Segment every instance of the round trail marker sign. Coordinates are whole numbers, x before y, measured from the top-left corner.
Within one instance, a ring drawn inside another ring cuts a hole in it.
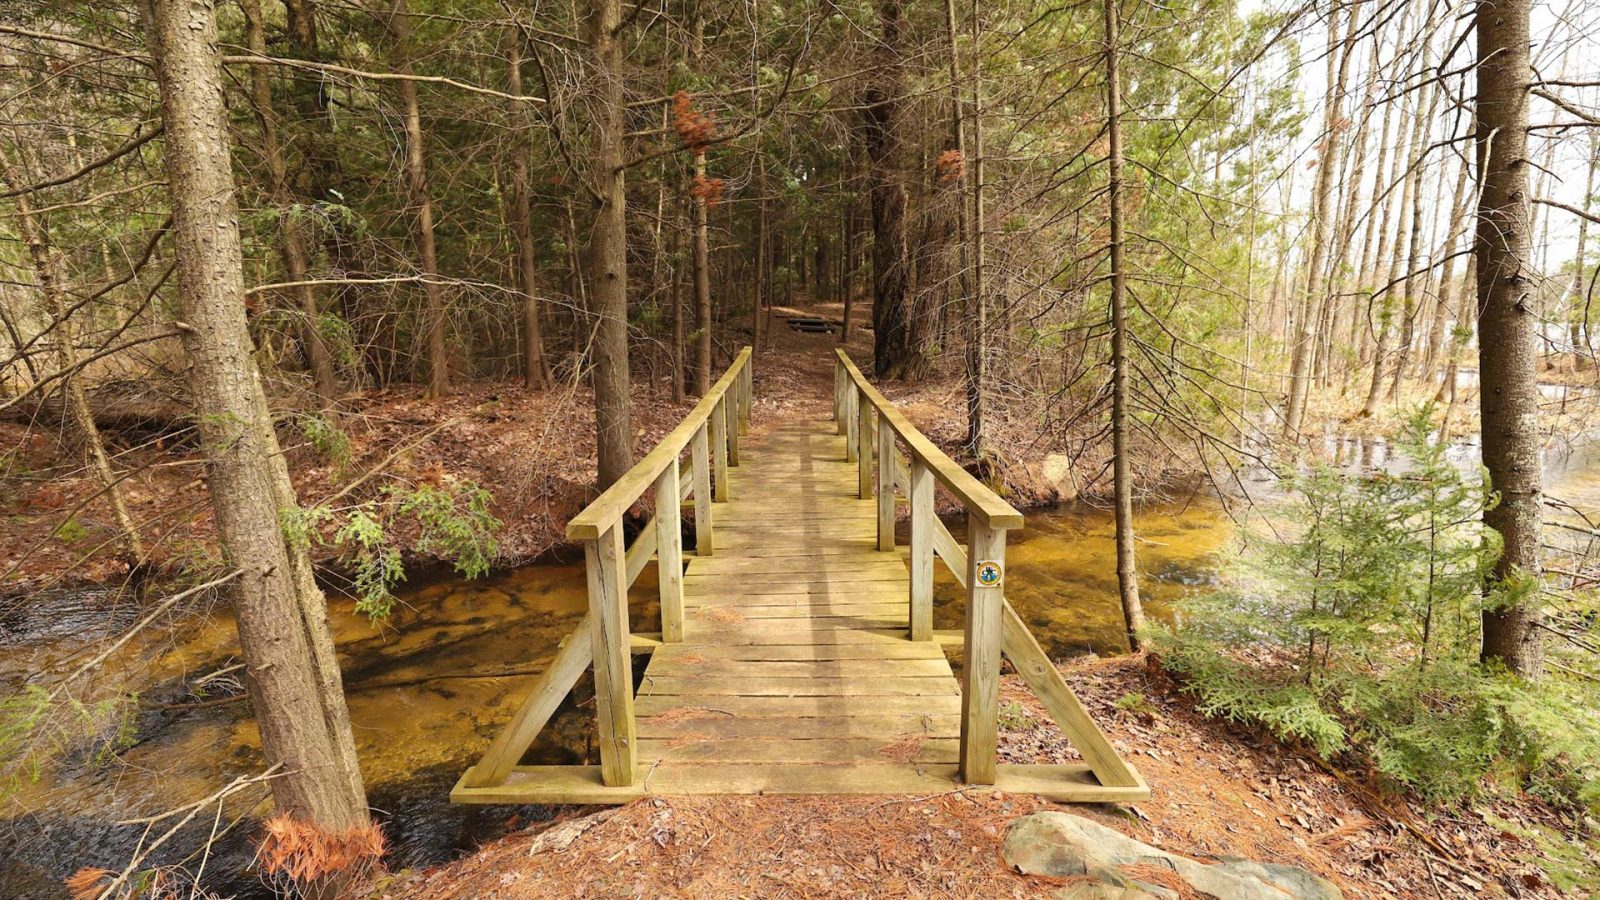
[[[1000,562],[991,560],[977,562],[976,571],[976,579],[979,586],[986,588],[995,588],[1001,586],[1003,579],[1003,566]]]

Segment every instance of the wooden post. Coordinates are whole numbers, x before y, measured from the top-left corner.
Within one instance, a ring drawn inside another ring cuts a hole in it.
[[[909,492],[910,512],[910,588],[909,603],[910,639],[914,641],[928,641],[932,639],[932,617],[933,599],[935,511],[934,478],[932,471],[921,459],[914,456],[911,460]]]
[[[858,468],[858,498],[864,500],[872,497],[873,415],[874,411],[871,403],[858,395],[856,399],[857,413],[856,444]]]
[[[729,395],[723,403],[726,419],[725,427],[727,432],[729,448],[729,464],[733,466],[740,466],[741,458],[741,415],[740,410],[742,403],[740,398],[741,390],[736,379],[735,384],[730,386]]]
[[[727,502],[731,497],[728,482],[728,458],[729,446],[727,433],[726,396],[717,402],[709,417],[709,438],[712,450],[714,483],[713,498],[715,502]]]
[[[846,385],[848,381],[848,376],[843,361],[836,358],[834,392],[834,413],[837,435],[848,435],[848,413],[846,395]]]
[[[877,545],[879,551],[893,551],[895,547],[895,533],[896,501],[894,479],[896,461],[895,432],[886,421],[879,421],[877,432],[877,474],[876,478],[877,500]]]
[[[713,531],[712,481],[709,446],[708,425],[703,423],[692,438],[692,464],[694,517],[696,533],[696,557],[712,557],[714,548]]]
[[[845,462],[856,462],[858,457],[859,441],[857,433],[858,423],[857,409],[859,404],[858,390],[852,381],[847,384],[845,391],[844,408],[845,423],[844,430],[846,447]]]
[[[664,642],[682,642],[684,625],[681,544],[681,516],[679,474],[679,459],[674,457],[659,476],[655,488],[656,516],[655,514],[659,595],[662,625],[662,638]]]
[[[597,717],[603,782],[609,786],[627,786],[633,784],[636,747],[624,549],[621,522],[614,522],[598,539],[585,542]]]
[[[999,684],[1003,634],[1002,627],[1005,530],[991,528],[969,512],[967,563],[967,596],[964,638],[964,665],[959,760],[962,780],[969,784],[993,784],[995,780]]]
[[[747,361],[742,371],[739,381],[740,386],[739,429],[739,434],[748,434],[753,402],[753,372],[752,363]]]

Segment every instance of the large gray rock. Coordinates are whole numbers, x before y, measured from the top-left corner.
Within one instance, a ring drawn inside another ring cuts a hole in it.
[[[1007,863],[1021,873],[1062,877],[1086,874],[1096,878],[1104,890],[1098,893],[1064,894],[1081,886],[1086,892],[1092,885],[1071,885],[1057,892],[1058,900],[1144,900],[1143,895],[1171,897],[1171,890],[1129,879],[1118,867],[1140,864],[1170,869],[1197,891],[1230,900],[1342,900],[1342,893],[1328,881],[1299,868],[1237,860],[1209,865],[1150,846],[1086,818],[1054,811],[1033,813],[1014,820],[1009,827],[1001,850]]]

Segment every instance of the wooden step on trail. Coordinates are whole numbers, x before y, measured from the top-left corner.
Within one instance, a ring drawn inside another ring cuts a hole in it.
[[[569,536],[585,544],[591,610],[484,757],[461,777],[450,797],[460,803],[619,803],[649,795],[924,794],[972,786],[1082,802],[1127,802],[1148,797],[1148,787],[1100,732],[1003,596],[1005,533],[1021,527],[1022,516],[932,445],[839,352],[833,421],[791,424],[749,437],[751,382],[747,348],[680,426],[569,525]],[[1073,766],[996,764],[1000,656],[1008,657],[1086,760]],[[600,766],[521,766],[520,758],[583,671],[595,670]],[[639,638],[628,632],[626,591],[651,557],[658,559],[663,624],[635,693],[631,672]],[[959,636],[932,630],[932,567],[938,557],[968,590],[968,622]],[[980,548],[976,563],[932,513],[936,482],[968,509],[968,545]],[[631,547],[622,547],[621,517],[653,486],[659,515]],[[690,496],[700,547],[691,554],[681,550],[681,504],[660,499]],[[910,504],[912,528],[910,553],[894,545],[896,503]],[[964,675],[958,681],[945,653],[946,644],[964,645]],[[691,474],[687,488],[679,480],[686,450]]]

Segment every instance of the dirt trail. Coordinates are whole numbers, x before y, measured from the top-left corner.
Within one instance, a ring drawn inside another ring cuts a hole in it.
[[[554,822],[502,839],[451,865],[396,877],[386,888],[388,895],[425,898],[741,897],[1039,897],[1062,881],[1019,876],[1006,869],[999,852],[1006,824],[1019,815],[1053,805],[1034,797],[977,790],[923,797],[657,798],[613,810],[577,807],[559,810]],[[1559,826],[1534,805],[1487,799],[1470,810],[1424,816],[1400,799],[1383,799],[1358,779],[1330,773],[1310,758],[1266,738],[1200,717],[1159,671],[1138,658],[1080,659],[1061,665],[1093,716],[1146,776],[1155,796],[1133,807],[1059,806],[1171,851],[1208,861],[1234,856],[1303,866],[1333,881],[1350,897],[1559,897],[1533,862],[1540,850],[1489,819]],[[1015,676],[1003,678],[1002,757],[1009,761],[1063,762],[1077,759],[1045,712]]]

